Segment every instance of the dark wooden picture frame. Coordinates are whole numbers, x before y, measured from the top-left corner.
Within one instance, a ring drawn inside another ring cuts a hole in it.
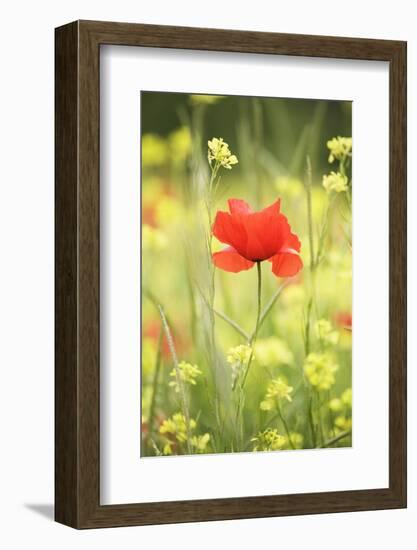
[[[400,508],[406,507],[406,42],[176,27],[104,22],[77,21],[56,29],[56,103],[56,248],[55,421],[55,521],[77,528],[90,528],[338,512]],[[99,66],[100,46],[106,44],[151,47],[381,61],[389,62],[390,108],[389,227],[389,360],[389,488],[318,493],[116,505],[100,505],[99,488],[100,403],[99,308],[99,208],[100,194],[99,171]]]

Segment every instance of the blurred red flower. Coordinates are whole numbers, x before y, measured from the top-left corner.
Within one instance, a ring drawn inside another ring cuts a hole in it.
[[[279,277],[288,277],[296,275],[302,268],[303,264],[299,254],[301,245],[297,236],[292,232],[286,217],[280,211],[280,200],[258,212],[253,212],[246,201],[230,198],[228,202],[230,213],[221,211],[217,212],[213,227],[213,234],[219,241],[230,246],[223,250],[212,254],[214,264],[219,268],[234,273],[252,268],[256,262],[267,260],[272,262],[272,272]]]
[[[347,330],[352,330],[352,314],[349,312],[337,312],[334,316],[335,322],[340,326],[346,329]]]
[[[179,332],[171,328],[171,333],[177,353],[181,354],[188,351],[190,347],[190,340],[186,337],[186,333],[184,329]],[[150,338],[156,342],[159,338],[161,328],[161,324],[159,320],[150,320],[142,327],[142,338]],[[162,356],[165,358],[171,358],[171,354],[169,346],[164,333],[163,333],[162,342]]]
[[[148,422],[142,422],[141,427],[142,436],[147,437],[149,432],[149,426]]]

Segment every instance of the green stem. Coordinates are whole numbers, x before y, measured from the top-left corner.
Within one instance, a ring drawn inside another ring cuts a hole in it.
[[[316,433],[314,423],[313,410],[312,395],[311,393],[309,398],[308,417],[310,426],[312,441],[312,447],[315,448],[317,444]]]
[[[213,193],[213,187],[220,165],[217,160],[213,167],[210,164],[211,173],[208,185],[206,205],[208,220],[207,258],[208,262],[209,278],[209,297],[206,303],[210,320],[209,339],[209,346],[210,350],[209,354],[212,367],[213,378],[215,394],[215,419],[219,430],[221,426],[220,415],[220,411],[218,369],[218,361],[216,349],[215,330],[214,304],[215,298],[215,272],[212,260],[212,245],[213,237],[212,228],[213,222],[212,215]]]
[[[158,342],[157,349],[157,353],[155,361],[154,374],[152,386],[152,396],[149,411],[149,434],[151,435],[153,431],[154,417],[155,410],[157,389],[160,370],[161,362],[161,354],[163,334],[163,326],[161,326]]]
[[[305,319],[304,338],[305,350],[305,354],[306,358],[309,355],[310,351],[310,335],[311,313],[312,303],[312,299],[310,296],[310,298],[307,305],[307,311]]]
[[[213,308],[213,313],[226,322],[239,334],[250,344],[254,340],[255,330],[249,335],[238,323],[229,317],[224,313]],[[283,291],[289,283],[289,281],[285,281],[274,293],[265,307],[261,312],[259,321],[258,326],[258,330],[261,328],[267,316],[277,301]],[[207,300],[202,293],[203,298],[207,304]]]
[[[258,209],[262,203],[262,186],[260,165],[259,160],[262,148],[262,139],[263,131],[262,127],[263,123],[262,118],[262,108],[261,104],[257,98],[253,98],[252,101],[253,116],[254,144],[253,150],[254,158],[255,187],[256,191],[256,199]]]
[[[220,430],[221,426],[220,417],[218,370],[218,361],[215,346],[215,338],[214,327],[215,321],[212,306],[214,302],[215,291],[214,282],[214,270],[211,257],[212,239],[212,191],[219,166],[215,166],[210,165],[210,179],[207,178],[206,166],[207,158],[202,155],[202,139],[205,121],[206,109],[205,105],[198,105],[193,107],[192,116],[192,140],[193,148],[191,156],[193,177],[195,178],[195,185],[193,185],[195,199],[203,199],[206,205],[208,221],[208,228],[206,228],[207,267],[208,283],[208,297],[205,301],[208,310],[209,324],[204,334],[207,344],[207,357],[214,388],[214,411],[216,424]],[[206,182],[204,195],[201,195],[201,188],[200,181],[203,177]]]
[[[254,330],[249,334],[234,320],[224,313],[212,307],[213,313],[230,325],[239,335],[243,337],[246,342],[250,345],[254,338],[255,330]],[[291,280],[287,280],[276,290],[265,307],[261,312],[258,326],[258,330],[262,327],[263,323],[280,296],[283,290],[287,287]],[[209,301],[202,290],[198,285],[196,281],[193,281],[193,283],[199,291],[200,295],[205,303],[209,308],[211,307]]]
[[[207,307],[212,309],[213,313],[230,325],[235,331],[245,339],[245,341],[249,343],[250,337],[248,333],[235,321],[229,317],[224,313],[213,308],[211,306],[209,301],[200,287],[196,281],[193,282],[199,292],[201,297],[205,303]]]
[[[330,446],[334,444],[348,436],[352,434],[352,430],[348,430],[344,432],[343,432],[332,438],[327,441],[321,445],[315,448],[325,448]]]
[[[246,368],[243,374],[242,381],[233,388],[233,391],[236,387],[239,389],[239,393],[236,411],[235,422],[236,427],[243,422],[238,423],[241,416],[243,407],[242,402],[243,390],[251,364],[253,360],[254,354],[254,345],[255,347],[258,332],[261,314],[261,303],[262,283],[261,262],[256,262],[257,268],[257,315],[256,319],[255,328],[252,336],[248,343],[251,347],[251,352],[247,363]]]
[[[267,316],[275,304],[282,292],[286,287],[289,284],[290,280],[287,280],[277,289],[261,313],[257,329],[258,330],[260,329]],[[253,331],[249,338],[250,343],[254,338],[255,331]]]
[[[316,400],[317,402],[317,410],[318,424],[320,433],[320,437],[323,444],[324,442],[324,434],[323,417],[320,402],[318,394]]]
[[[278,413],[285,430],[289,443],[292,449],[295,450],[295,448],[291,438],[290,433],[288,426],[288,425],[283,414],[278,400],[277,401],[277,407]]]
[[[253,333],[249,342],[251,346],[251,352],[246,369],[244,373],[242,382],[241,386],[242,390],[243,390],[254,355],[254,349],[256,342],[260,323],[261,311],[262,280],[261,263],[260,261],[256,262],[257,268],[257,314],[255,326]]]
[[[325,241],[328,231],[329,223],[330,219],[330,215],[335,199],[334,195],[327,199],[327,204],[326,211],[323,217],[323,221],[318,240],[318,248],[315,260],[315,267],[317,267],[321,262],[323,258],[323,252]]]
[[[178,384],[182,408],[185,419],[187,438],[187,452],[191,455],[191,439],[190,418],[184,385],[179,368],[179,363],[172,336],[164,311],[161,305],[157,306],[161,319],[174,365]]]
[[[312,186],[312,172],[311,161],[309,156],[307,156],[306,163],[307,163],[306,174],[306,185],[307,207],[308,229],[309,240],[310,254],[310,270],[314,271],[315,264],[314,243],[313,229],[312,206],[312,196],[311,192]]]
[[[250,337],[243,328],[240,327],[235,321],[231,319],[225,314],[213,308],[213,311],[216,315],[227,323],[238,333],[247,341],[249,341]]]
[[[187,249],[185,255],[186,278],[187,288],[189,300],[190,320],[191,330],[193,341],[197,341],[197,334],[196,330],[197,322],[196,303],[194,289],[192,283],[192,272],[190,258]]]
[[[312,208],[312,195],[311,191],[312,187],[312,170],[310,158],[308,155],[306,161],[306,178],[305,183],[307,203],[307,215],[308,231],[310,260],[310,285],[311,289],[310,298],[308,303],[305,327],[305,339],[306,349],[309,353],[310,345],[311,314],[312,305],[314,305],[316,310],[315,297],[315,269],[316,265],[314,247],[313,221]]]

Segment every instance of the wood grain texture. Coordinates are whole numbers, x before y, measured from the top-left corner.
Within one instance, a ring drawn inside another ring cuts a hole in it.
[[[56,394],[56,521],[77,528],[87,528],[199,521],[398,508],[406,507],[406,46],[405,42],[346,38],[115,23],[79,21],[56,29]],[[99,250],[100,161],[99,156],[99,57],[101,44],[109,44],[315,57],[389,61],[390,67],[390,317],[389,487],[384,489],[189,501],[101,506],[99,497],[100,475],[100,408],[99,305],[100,301]]]
[[[78,397],[77,393],[78,371],[77,358],[78,354],[77,321],[77,246],[78,236],[77,195],[78,177],[77,168],[78,130],[77,126],[78,96],[78,70],[77,55],[78,25],[74,23],[67,26],[64,32],[56,32],[55,73],[55,218],[55,516],[56,520],[69,525],[77,525],[78,487],[78,472],[77,449],[79,444],[78,433]]]
[[[389,376],[390,380],[389,399],[389,449],[390,487],[398,497],[406,503],[407,481],[407,418],[407,387],[406,378],[407,356],[407,172],[407,55],[406,42],[401,47],[395,48],[390,64],[390,145],[389,232],[389,354]]]

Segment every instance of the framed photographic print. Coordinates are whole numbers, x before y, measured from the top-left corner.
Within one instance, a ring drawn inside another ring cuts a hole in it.
[[[80,21],[56,29],[56,520],[75,529],[396,508],[406,507],[406,43],[392,41]]]

